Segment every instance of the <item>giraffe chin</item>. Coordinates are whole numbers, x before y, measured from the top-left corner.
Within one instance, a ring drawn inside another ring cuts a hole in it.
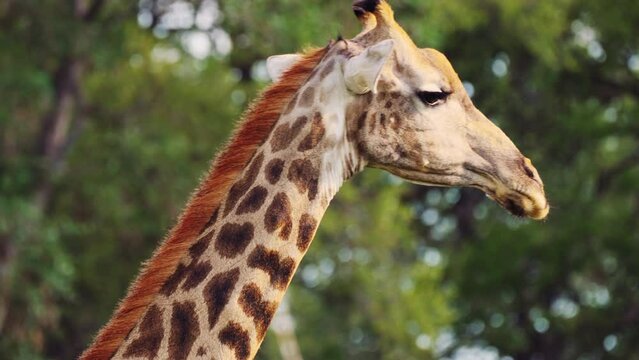
[[[541,202],[533,200],[526,196],[509,196],[501,198],[497,198],[490,194],[486,193],[488,197],[495,201],[508,211],[513,215],[519,217],[527,217],[536,220],[542,220],[546,218],[549,212],[550,207],[548,203],[545,199]]]

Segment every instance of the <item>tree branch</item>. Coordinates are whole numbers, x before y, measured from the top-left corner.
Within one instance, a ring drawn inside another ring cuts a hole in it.
[[[52,180],[60,171],[63,167],[70,144],[70,134],[72,129],[80,125],[78,121],[73,122],[79,102],[80,96],[78,88],[82,69],[82,62],[78,59],[68,59],[63,61],[54,76],[54,100],[51,110],[44,116],[36,154],[42,159],[43,171],[40,184],[35,192],[35,201],[38,208],[43,210],[48,206],[51,190]]]
[[[614,179],[632,167],[639,165],[639,149],[636,150],[623,159],[613,166],[601,172],[601,173],[597,180],[596,187],[596,191],[598,195],[600,195],[608,191],[612,184]]]
[[[85,22],[92,22],[99,14],[102,9],[105,2],[104,0],[94,0],[88,8],[85,13],[82,17]]]

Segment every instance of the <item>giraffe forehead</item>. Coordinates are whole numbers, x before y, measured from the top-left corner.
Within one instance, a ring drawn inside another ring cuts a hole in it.
[[[393,60],[394,62],[392,69],[396,76],[414,90],[429,91],[453,91],[463,86],[457,74],[448,60],[442,53],[434,49],[417,49],[417,51],[409,51],[406,53],[397,53]],[[395,51],[403,51],[399,49]]]
[[[444,54],[437,50],[429,48],[425,49],[419,49],[422,56],[430,66],[430,68],[437,72],[451,88],[451,90],[462,86],[461,80],[450,62]]]
[[[451,82],[446,74],[430,64],[426,64],[422,63],[412,64],[404,67],[410,69],[400,74],[400,79],[407,83],[409,87],[414,90],[429,91],[437,92],[443,89],[450,88]]]

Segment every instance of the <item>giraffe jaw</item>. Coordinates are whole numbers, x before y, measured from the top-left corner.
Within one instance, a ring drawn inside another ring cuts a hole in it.
[[[477,188],[513,215],[519,217],[527,217],[536,220],[541,220],[547,217],[550,208],[541,185],[536,182],[527,185],[517,184],[506,185],[506,182],[497,180],[492,176],[484,172],[469,170],[460,172],[450,171],[433,171],[423,172],[419,171],[378,166],[410,182],[420,185],[443,187],[468,187]]]

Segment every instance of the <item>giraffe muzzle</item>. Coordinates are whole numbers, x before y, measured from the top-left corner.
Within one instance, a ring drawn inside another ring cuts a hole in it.
[[[470,168],[471,170],[483,177],[486,181],[485,185],[478,187],[486,193],[489,198],[493,199],[512,214],[519,217],[528,217],[537,220],[541,220],[547,217],[550,208],[544,190],[543,183],[537,171],[534,167],[529,159],[522,157],[522,161],[516,161],[520,165],[510,169],[507,174],[503,174],[496,176],[486,171],[482,171]]]

